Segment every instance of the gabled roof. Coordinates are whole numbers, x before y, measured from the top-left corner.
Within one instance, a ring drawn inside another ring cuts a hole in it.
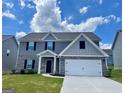
[[[105,51],[108,55],[112,55],[112,49],[103,49],[103,51]]]
[[[56,41],[58,39],[53,33],[49,33],[47,34],[41,39],[44,40],[49,36],[51,36],[49,35],[53,36],[54,39],[55,37]]]
[[[75,39],[76,37],[82,33],[83,33],[87,36],[93,41],[100,41],[101,40],[95,33],[91,32],[42,32],[38,33],[34,32],[36,33],[31,33],[19,39],[20,42],[35,41],[42,41],[42,40],[44,37],[45,36],[49,33],[53,33],[51,34],[59,40],[64,41],[71,41]]]
[[[6,40],[15,36],[11,35],[2,35],[2,41]]]
[[[117,39],[119,35],[119,33],[122,34],[122,30],[119,30],[116,34],[112,45],[112,49],[113,49]]]
[[[93,41],[90,40],[92,39],[90,39],[83,33],[82,33],[77,37],[64,49],[59,55],[60,56],[62,56],[65,51],[67,51],[67,49],[69,49],[78,39],[82,36],[90,43],[100,52],[104,55],[102,56],[108,57],[108,55],[101,49],[95,44],[94,45]]]
[[[13,38],[15,41],[18,47],[18,43],[14,35],[2,35],[2,42],[3,42],[11,38]]]
[[[58,55],[50,50],[45,50],[45,51],[38,53],[37,56],[43,56],[41,55],[46,56],[48,56],[44,54],[48,53],[52,56],[56,56]]]

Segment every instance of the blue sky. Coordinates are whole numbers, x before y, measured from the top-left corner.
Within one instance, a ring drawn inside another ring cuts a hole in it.
[[[14,35],[18,38],[23,36],[31,32],[50,31],[48,30],[55,31],[83,31],[81,32],[86,31],[94,32],[102,39],[102,43],[105,47],[109,47],[113,41],[116,31],[122,29],[122,20],[121,22],[122,16],[122,1],[120,0],[3,0],[2,5],[3,5],[2,12],[3,10],[2,17],[2,22],[3,26],[2,28],[3,34],[10,34]]]

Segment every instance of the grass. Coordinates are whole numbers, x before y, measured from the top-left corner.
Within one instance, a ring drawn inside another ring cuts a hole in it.
[[[111,77],[109,77],[109,78],[118,82],[122,83],[122,70],[116,69],[112,69]]]
[[[3,81],[2,79],[3,83],[1,84],[3,84],[3,88],[15,88],[16,92],[17,93],[59,93],[62,86],[63,79],[59,78],[51,78],[42,76],[40,75],[35,74],[31,75],[3,75]]]

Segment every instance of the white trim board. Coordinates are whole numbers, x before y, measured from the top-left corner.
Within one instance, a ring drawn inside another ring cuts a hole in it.
[[[49,50],[46,50],[42,52],[37,54],[37,56],[39,56],[43,55],[43,54],[48,52],[54,55],[55,56],[57,56],[57,54]]]
[[[106,56],[100,55],[63,55],[59,57],[99,57],[97,58],[101,57],[104,58]]]
[[[57,41],[58,39],[54,34],[49,32],[49,33],[45,35],[42,39],[42,40],[46,40],[44,39],[46,38],[51,34]]]

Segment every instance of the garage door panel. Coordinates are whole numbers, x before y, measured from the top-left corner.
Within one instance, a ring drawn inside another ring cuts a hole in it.
[[[79,75],[94,76],[102,76],[102,71],[101,60],[78,60],[70,59],[66,59],[65,62],[65,75]]]

